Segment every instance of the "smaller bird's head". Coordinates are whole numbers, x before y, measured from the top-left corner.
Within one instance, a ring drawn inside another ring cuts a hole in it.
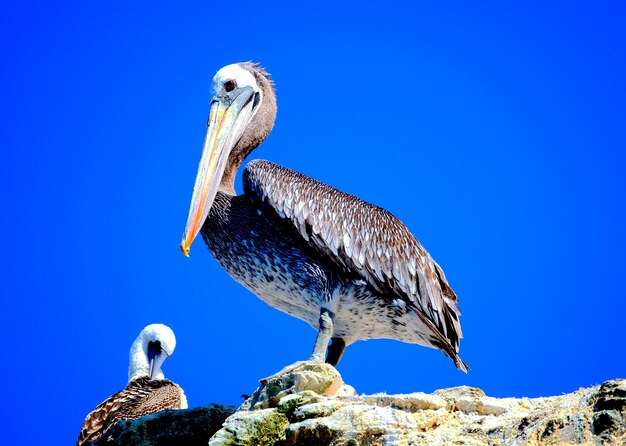
[[[164,379],[164,375],[161,369],[161,367],[166,358],[172,354],[176,346],[176,339],[172,330],[164,324],[152,324],[147,326],[142,330],[132,346],[130,352],[129,382],[137,378],[144,376],[148,376],[152,379]]]
[[[207,217],[218,190],[234,193],[234,179],[236,172],[244,158],[266,138],[273,126],[276,113],[276,101],[272,82],[266,71],[258,65],[250,62],[245,62],[228,65],[220,69],[213,78],[211,91],[210,110],[204,144],[186,225],[181,244],[183,254],[188,255],[191,244],[199,232]]]

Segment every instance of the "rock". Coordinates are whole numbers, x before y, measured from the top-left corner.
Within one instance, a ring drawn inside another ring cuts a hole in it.
[[[174,445],[197,446],[206,446],[210,438],[220,429],[227,418],[235,412],[236,408],[231,406],[224,406],[217,404],[212,404],[196,408],[183,410],[168,410],[133,420],[120,421],[96,442],[92,443],[92,446],[159,446]]]
[[[327,364],[316,364],[308,362],[299,362],[282,370],[273,376],[261,380],[261,385],[241,407],[242,410],[261,409],[275,406],[284,396],[302,392],[311,392],[316,395],[334,395],[339,391],[343,384],[340,374],[335,368]],[[341,391],[346,394],[346,389]]]
[[[595,435],[608,444],[613,437],[621,435],[622,444],[626,444],[626,435],[623,434],[626,429],[626,380],[615,380],[606,382],[600,386],[599,392],[594,400],[592,430]]]
[[[626,445],[626,381],[619,379],[568,394],[544,398],[495,398],[486,396],[482,390],[466,386],[439,390],[430,395],[418,392],[404,395],[377,394],[357,396],[353,388],[344,384],[338,372],[331,365],[302,363],[287,368],[272,377],[262,380],[259,387],[210,439],[209,446],[246,445],[306,446],[311,445],[350,446],[367,445],[476,445]],[[207,432],[214,428],[219,416],[205,422],[196,418],[196,413],[189,411],[166,412],[170,419],[162,419],[151,427],[143,426],[163,416],[161,414],[118,425],[107,438],[124,439],[121,443],[101,442],[108,445],[123,444],[128,445],[207,444]],[[204,443],[191,443],[196,428]],[[219,413],[225,418],[233,408],[226,408]]]
[[[277,409],[261,409],[252,411],[243,411],[237,412],[227,419],[223,428],[216,433],[209,441],[209,445],[216,446],[238,445],[245,446],[268,445],[273,445],[280,441],[284,436],[284,431],[289,426],[289,421],[286,415]]]

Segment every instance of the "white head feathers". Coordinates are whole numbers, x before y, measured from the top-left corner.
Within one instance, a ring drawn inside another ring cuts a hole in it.
[[[149,376],[153,379],[165,379],[161,370],[161,366],[165,359],[173,353],[176,345],[176,339],[174,333],[168,326],[161,324],[152,324],[145,327],[133,343],[130,350],[129,359],[128,382],[143,376]]]
[[[225,92],[225,83],[232,80],[236,81],[236,86],[240,88],[245,87],[251,87],[255,93],[263,93],[252,73],[244,68],[240,64],[237,63],[226,66],[220,69],[213,78],[212,93],[214,96]]]

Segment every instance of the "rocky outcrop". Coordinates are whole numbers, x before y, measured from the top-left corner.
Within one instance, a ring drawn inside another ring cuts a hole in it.
[[[91,444],[94,446],[206,446],[210,438],[220,429],[227,418],[235,412],[235,407],[212,404],[198,408],[183,410],[168,410],[134,420],[120,421],[96,442]]]
[[[343,383],[339,374],[333,367],[323,364],[302,363],[288,368],[270,378],[262,380],[259,389],[237,410],[216,405],[184,411],[170,411],[118,425],[100,441],[101,445],[125,445],[208,444],[212,446],[233,445],[466,445],[626,445],[626,380],[616,380],[569,394],[544,398],[495,398],[486,396],[482,390],[468,386],[439,390],[431,394],[417,393],[398,395],[379,394],[358,396],[353,388]]]

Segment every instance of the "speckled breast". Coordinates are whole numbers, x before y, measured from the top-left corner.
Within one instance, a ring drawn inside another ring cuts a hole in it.
[[[202,231],[202,235],[210,251],[231,277],[251,291],[269,305],[317,327],[320,309],[324,301],[330,297],[329,274],[321,262],[304,253],[299,242],[288,229],[279,227],[253,206],[246,196],[229,196],[222,193],[218,193]]]

